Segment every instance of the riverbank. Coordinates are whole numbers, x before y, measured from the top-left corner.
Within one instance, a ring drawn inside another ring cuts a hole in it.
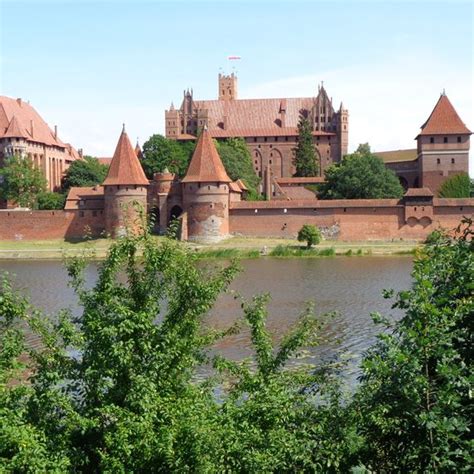
[[[203,258],[255,258],[266,256],[283,258],[292,257],[301,257],[305,258],[341,255],[352,256],[377,255],[400,255],[414,253],[421,243],[411,241],[383,242],[372,241],[356,242],[325,241],[308,251],[297,240],[291,239],[233,237],[214,244],[186,244],[196,251]],[[103,259],[113,241],[109,239],[96,239],[82,242],[66,242],[62,240],[34,241],[0,241],[0,260],[23,260],[27,259],[42,260],[62,259],[66,256],[80,255],[85,252],[93,254],[94,258]],[[164,237],[155,237],[158,241]]]

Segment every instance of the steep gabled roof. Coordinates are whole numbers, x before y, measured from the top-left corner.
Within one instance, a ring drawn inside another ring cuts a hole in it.
[[[419,135],[455,134],[471,134],[470,130],[465,125],[460,118],[447,96],[443,92],[428,119],[421,127],[421,131]]]
[[[13,116],[8,126],[8,127],[2,137],[3,138],[28,138],[28,136],[25,132],[21,130],[20,125],[16,117],[16,115],[13,115]]]
[[[126,133],[124,127],[119,139],[109,168],[108,173],[103,185],[148,185],[149,181],[146,177],[141,165]]]
[[[227,174],[208,130],[205,127],[199,138],[192,158],[185,177],[183,178],[182,182],[215,182],[230,183],[231,181]]]

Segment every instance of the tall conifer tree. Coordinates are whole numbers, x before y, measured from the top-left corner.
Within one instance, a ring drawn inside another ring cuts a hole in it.
[[[319,171],[319,164],[316,159],[316,155],[313,142],[311,126],[309,120],[302,115],[298,124],[298,142],[297,146],[294,150],[294,164],[296,168],[295,176],[300,177],[308,177],[317,176]]]

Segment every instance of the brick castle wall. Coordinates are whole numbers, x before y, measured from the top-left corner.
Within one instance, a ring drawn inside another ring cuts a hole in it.
[[[103,211],[94,211],[90,210],[78,211],[68,211],[59,210],[55,211],[0,211],[0,240],[36,240],[59,239],[75,240],[84,238],[87,234],[93,237],[98,237],[104,230],[104,218]]]

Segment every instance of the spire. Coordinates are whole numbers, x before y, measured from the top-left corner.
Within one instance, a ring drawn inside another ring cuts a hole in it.
[[[3,134],[3,138],[27,138],[27,137],[26,133],[22,132],[17,118],[16,119],[16,115],[13,115],[13,116],[4,135]]]
[[[426,122],[421,127],[420,135],[452,134],[471,134],[470,130],[465,125],[460,118],[447,96],[443,93],[440,97],[432,112]]]
[[[137,138],[136,145],[134,150],[137,157],[140,161],[143,157],[143,153],[141,147],[140,148],[138,137]]]
[[[182,182],[215,182],[228,183],[232,181],[228,176],[220,158],[216,148],[208,130],[205,126],[199,138],[192,158],[185,177],[183,178]]]
[[[170,107],[169,111],[170,109],[170,111],[174,111],[175,109],[173,101],[172,100]]]
[[[114,155],[111,162],[108,173],[103,185],[138,185],[142,186],[150,184],[145,175],[135,152],[125,131],[125,123],[123,129],[117,144]]]

